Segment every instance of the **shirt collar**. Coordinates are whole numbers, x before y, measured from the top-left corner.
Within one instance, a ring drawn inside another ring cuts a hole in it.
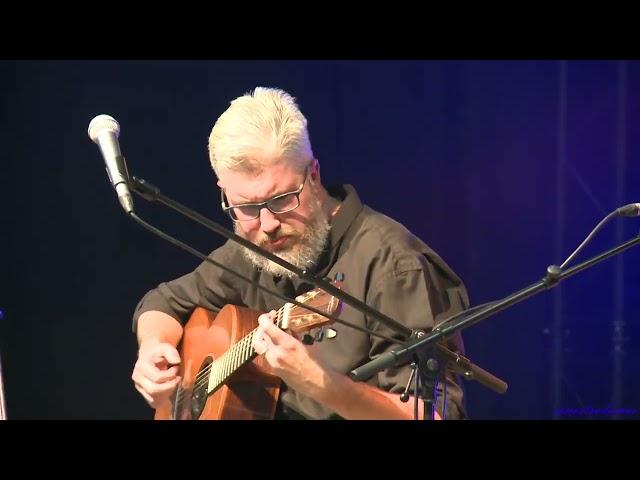
[[[329,195],[341,201],[341,206],[331,223],[328,242],[318,262],[317,274],[321,276],[325,276],[336,261],[340,246],[346,233],[356,218],[363,209],[363,205],[354,187],[348,183],[340,186],[328,189]]]
[[[340,250],[339,248],[347,231],[364,207],[354,187],[350,183],[326,189],[330,196],[342,202],[340,208],[332,220],[327,244],[320,256],[315,272],[317,276],[322,277],[326,276],[337,259]],[[276,275],[273,280],[277,284],[285,279]],[[298,283],[300,279],[294,278],[294,284]]]

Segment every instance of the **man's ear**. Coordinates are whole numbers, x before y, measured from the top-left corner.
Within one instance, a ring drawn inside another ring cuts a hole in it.
[[[318,160],[314,159],[311,164],[310,168],[309,179],[312,184],[317,183],[321,183],[320,180],[320,165]]]

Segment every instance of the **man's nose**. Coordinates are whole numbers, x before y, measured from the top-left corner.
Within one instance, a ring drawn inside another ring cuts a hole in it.
[[[262,231],[268,234],[275,232],[279,228],[281,223],[277,217],[267,207],[263,207],[260,212],[260,217],[261,227],[260,227]]]

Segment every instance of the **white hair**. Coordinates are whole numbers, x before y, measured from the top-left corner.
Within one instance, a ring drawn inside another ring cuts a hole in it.
[[[306,119],[299,109],[294,98],[281,89],[258,87],[253,91],[233,100],[228,108],[218,119],[212,129],[208,142],[209,156],[212,167],[219,179],[221,170],[239,171],[252,173],[260,170],[270,158],[273,163],[283,160],[291,162],[301,172],[314,158],[310,143]],[[265,153],[275,153],[275,155],[265,155]]]

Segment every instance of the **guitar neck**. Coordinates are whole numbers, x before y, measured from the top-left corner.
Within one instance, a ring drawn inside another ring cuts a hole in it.
[[[211,363],[208,378],[207,394],[210,395],[223,385],[238,369],[255,358],[257,354],[252,346],[255,333],[258,332],[256,328],[231,347],[221,356]],[[276,318],[276,325],[281,328],[286,324],[289,308],[291,304],[288,303],[277,311]]]
[[[252,346],[254,337],[257,329],[254,329],[218,358],[211,363],[208,377],[207,394],[210,395],[226,382],[238,369],[257,356]],[[287,303],[276,312],[276,325],[283,330],[291,329],[291,331],[297,332],[326,324],[329,320],[322,316],[299,307],[291,303]],[[316,289],[298,296],[295,300],[301,303],[307,303],[317,308],[322,308],[329,312],[334,313],[340,308],[341,304],[338,299]]]

